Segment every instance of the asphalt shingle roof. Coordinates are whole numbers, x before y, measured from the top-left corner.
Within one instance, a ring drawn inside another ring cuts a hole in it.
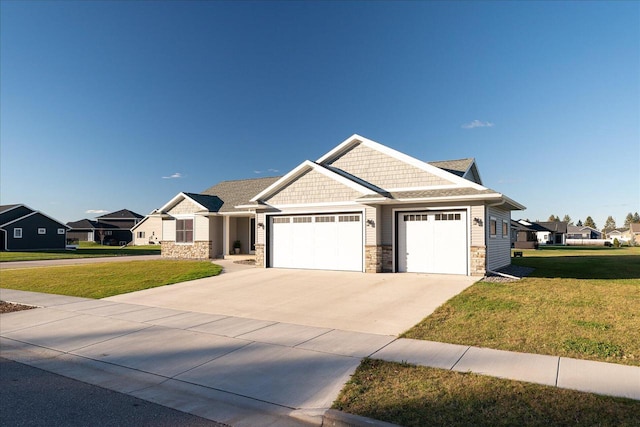
[[[468,187],[464,187],[462,188],[434,189],[432,190],[422,190],[404,191],[387,193],[382,195],[377,194],[364,196],[360,198],[361,200],[372,199],[377,199],[383,196],[393,199],[416,199],[435,198],[478,195],[489,194],[499,194],[491,189],[480,190]]]
[[[203,195],[217,196],[223,203],[217,212],[230,212],[237,211],[234,206],[252,204],[250,200],[279,179],[282,177],[270,177],[251,179],[228,181],[223,181],[203,191]]]
[[[461,177],[462,177],[472,164],[475,160],[472,158],[466,158],[463,159],[427,162],[428,164],[432,165]]]
[[[134,212],[127,209],[124,209],[110,213],[98,217],[96,218],[103,219],[140,219],[144,217],[144,216]]]
[[[210,212],[218,212],[222,206],[224,202],[217,196],[213,195],[200,194],[194,193],[183,193],[187,196],[206,208]]]

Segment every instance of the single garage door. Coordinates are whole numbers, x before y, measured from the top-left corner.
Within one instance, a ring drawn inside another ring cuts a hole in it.
[[[270,216],[269,258],[271,267],[353,271],[363,271],[363,235],[362,216],[361,213],[325,214],[290,216]]]
[[[413,272],[455,274],[467,274],[468,256],[468,245],[466,219],[466,211],[440,211],[438,212],[400,212],[397,217],[398,235],[397,265],[400,272]]]

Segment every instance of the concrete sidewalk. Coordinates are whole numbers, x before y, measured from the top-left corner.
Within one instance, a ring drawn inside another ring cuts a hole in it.
[[[396,338],[391,336],[316,327],[115,302],[0,289],[0,300],[44,307],[38,309],[2,314],[0,328],[0,356],[85,382],[124,393],[208,419],[236,426],[269,425],[321,425],[323,416],[364,356],[368,357],[499,377],[640,400],[640,367],[635,367],[549,356],[508,352],[474,347]]]

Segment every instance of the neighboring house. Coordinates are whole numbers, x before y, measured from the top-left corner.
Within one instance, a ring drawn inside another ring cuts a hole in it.
[[[132,245],[139,245],[160,244],[162,240],[162,219],[157,209],[146,216],[139,222],[131,228],[132,238]]]
[[[123,209],[118,211],[100,216],[95,220],[84,219],[77,221],[66,223],[71,229],[67,234],[70,241],[88,241],[95,242],[107,245],[124,245],[130,243],[133,239],[131,228],[143,219],[143,216],[126,209]]]
[[[605,231],[606,235],[606,238],[612,242],[616,239],[621,243],[626,242],[624,243],[631,241],[631,233],[629,228],[619,228],[609,231]]]
[[[631,223],[630,226],[630,235],[632,243],[636,244],[640,244],[640,223]]]
[[[602,238],[602,233],[596,229],[586,226],[581,226],[567,225],[567,239],[581,239],[585,240],[600,239]]]
[[[532,226],[532,224],[522,220],[519,221],[511,220],[511,224],[512,238],[511,236],[512,247],[519,249],[537,249],[539,244],[538,242],[537,235],[538,230]]]
[[[413,272],[482,275],[488,270],[495,270],[510,264],[510,211],[525,207],[496,191],[483,187],[474,159],[426,163],[358,135],[353,135],[316,161],[305,161],[252,199],[257,219],[256,262],[258,266],[377,272]]]
[[[23,204],[0,205],[0,250],[11,251],[66,249],[66,235],[68,227],[64,224],[50,217],[39,211],[34,210]]]
[[[566,245],[567,229],[568,223],[560,221],[549,221],[547,222],[532,222],[531,226],[536,229],[538,243],[544,245]]]

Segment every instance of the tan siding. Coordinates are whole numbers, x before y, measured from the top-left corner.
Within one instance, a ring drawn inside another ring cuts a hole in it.
[[[374,245],[378,244],[377,233],[377,227],[379,227],[379,224],[377,220],[377,212],[376,208],[367,206],[365,208],[364,227],[365,225],[365,245]],[[369,225],[366,221],[372,221],[374,225]]]
[[[470,246],[485,246],[485,209],[484,205],[471,206],[470,219],[469,217],[471,231]],[[481,222],[480,224],[475,224],[473,221],[474,218],[479,218]]]
[[[309,171],[301,176],[295,181],[267,200],[270,205],[317,203],[343,201],[350,201],[362,195],[360,193],[316,171]]]
[[[486,253],[487,261],[487,268],[490,270],[495,270],[510,264],[511,260],[509,231],[507,232],[507,236],[503,238],[502,231],[502,221],[505,220],[510,221],[510,211],[506,211],[495,207],[487,207],[486,228],[486,245],[487,249]],[[490,221],[491,217],[496,218],[497,224],[497,233],[495,237],[490,237]]]
[[[187,199],[184,199],[176,205],[167,212],[172,215],[193,213],[202,209],[196,206],[193,202]]]
[[[195,216],[194,221],[194,241],[209,241],[209,218],[202,216]]]
[[[384,206],[382,207],[381,230],[381,244],[386,245],[393,245],[393,217],[392,206]]]
[[[162,240],[162,222],[161,218],[155,217],[149,217],[139,226],[133,231],[133,237],[134,245],[147,245],[151,241],[158,243]],[[137,235],[138,232],[144,232],[145,236],[142,238],[138,238]]]
[[[384,189],[426,186],[448,185],[452,184],[450,181],[424,171],[418,168],[363,145],[359,144],[336,160],[332,161],[331,165],[368,182]]]
[[[264,225],[263,227],[257,227],[256,239],[256,244],[265,244],[266,238],[265,232],[266,228],[266,217],[264,213],[257,213],[256,216],[256,224],[260,224],[260,223]]]
[[[162,231],[163,241],[175,241],[176,231],[176,221],[174,220],[163,220],[162,223]]]

